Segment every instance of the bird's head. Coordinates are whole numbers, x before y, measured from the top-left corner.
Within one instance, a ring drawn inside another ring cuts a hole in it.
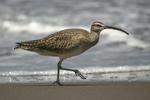
[[[119,28],[114,27],[110,26],[108,26],[102,23],[103,22],[96,21],[95,23],[94,21],[91,27],[91,31],[93,31],[99,33],[103,30],[106,29],[113,29],[121,31],[127,34],[128,35],[130,34],[125,31]]]

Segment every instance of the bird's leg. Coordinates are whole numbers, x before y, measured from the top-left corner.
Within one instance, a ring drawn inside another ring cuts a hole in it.
[[[56,85],[61,86],[62,85],[59,80],[59,75],[61,67],[61,64],[63,60],[60,60],[57,65],[58,69],[57,67],[57,80],[52,84],[58,84]]]
[[[66,70],[75,72],[76,76],[78,75],[79,76],[83,79],[86,79],[78,70],[65,68],[61,67],[61,62],[62,64],[63,59],[59,61],[57,65],[58,69],[57,67],[57,80],[52,84],[58,84],[56,85],[61,86],[62,85],[59,80],[60,70],[61,69],[62,70]]]
[[[78,70],[65,68],[61,67],[59,68],[62,70],[66,70],[75,72],[76,77],[77,75],[81,77],[82,79],[86,79]]]

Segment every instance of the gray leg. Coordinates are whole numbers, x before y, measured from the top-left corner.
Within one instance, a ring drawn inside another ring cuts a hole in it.
[[[52,84],[58,84],[56,85],[61,86],[62,85],[59,80],[59,76],[60,72],[61,64],[63,60],[60,60],[57,65],[58,69],[57,67],[57,80]]]
[[[60,68],[62,70],[66,70],[75,72],[76,76],[78,75],[79,76],[83,79],[86,79],[78,70],[65,68],[61,67],[61,64],[63,60],[60,60],[57,65],[58,69],[57,67],[57,80],[52,84],[57,84],[58,86],[62,85],[59,80]]]
[[[81,77],[79,78],[86,79],[78,70],[65,68],[61,67],[60,69],[62,70],[66,70],[75,72],[76,76],[78,75],[79,76]]]

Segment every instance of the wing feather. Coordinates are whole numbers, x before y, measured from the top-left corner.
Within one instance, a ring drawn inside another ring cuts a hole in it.
[[[87,42],[88,35],[87,35],[89,32],[85,30],[81,29],[66,29],[68,30],[63,30],[50,35],[45,37],[45,38],[37,40],[30,41],[24,42],[15,43],[19,45],[13,49],[23,49],[31,51],[33,51],[37,52],[39,49],[39,51],[46,50],[52,52],[58,53],[62,53],[77,49],[83,42]]]
[[[60,31],[54,34],[52,34],[42,39],[41,40],[42,44],[45,45],[45,49],[49,51],[49,50],[51,51],[55,51],[57,53],[61,53],[66,51],[70,51],[75,49],[79,47],[84,39],[85,40],[86,40],[86,36],[87,36],[85,32],[85,31],[88,32],[85,30],[73,29],[70,29],[66,30]]]

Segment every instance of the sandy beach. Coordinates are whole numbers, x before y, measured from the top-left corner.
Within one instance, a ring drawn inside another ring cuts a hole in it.
[[[150,83],[148,82],[105,82],[87,83],[89,82],[83,83],[77,82],[79,83],[64,83],[64,86],[59,86],[53,85],[51,82],[50,84],[46,83],[42,83],[24,84],[1,84],[0,87],[0,100],[150,100]]]

